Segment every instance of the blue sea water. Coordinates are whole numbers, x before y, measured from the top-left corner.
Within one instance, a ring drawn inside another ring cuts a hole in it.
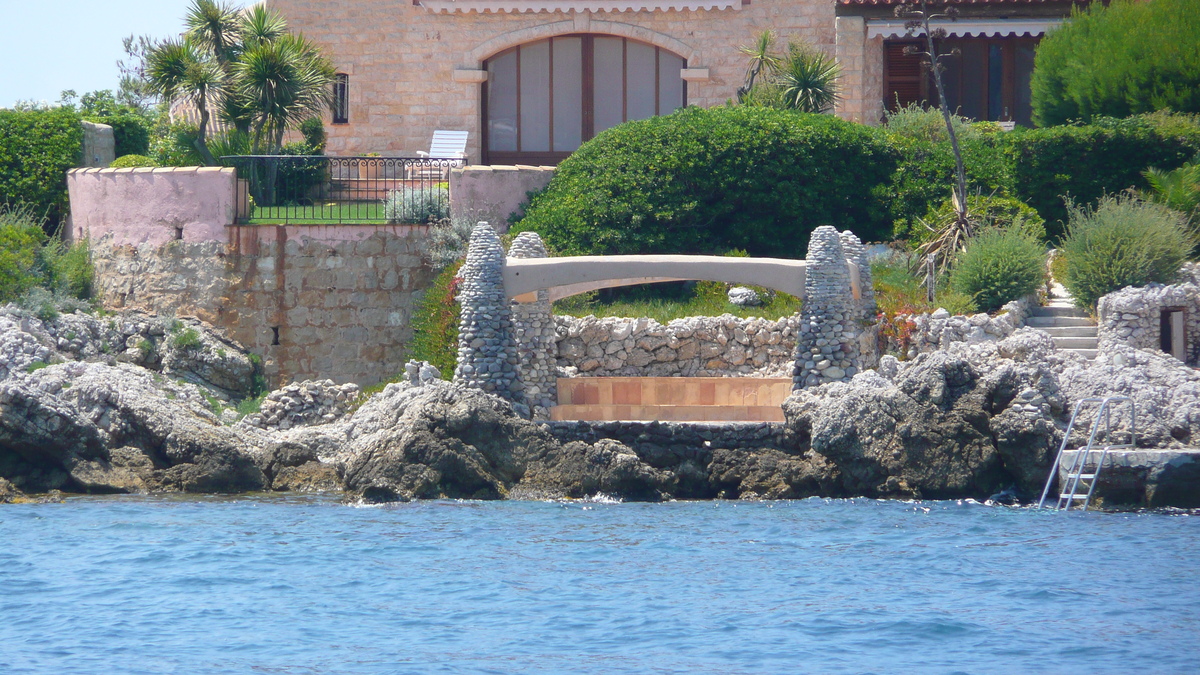
[[[435,501],[356,509],[322,497],[108,497],[70,499],[65,504],[0,506],[0,673],[289,673],[304,674],[481,673],[1200,673],[1200,517],[1179,513],[1058,513],[985,506],[973,503],[814,499],[777,503],[689,502],[654,504]]]

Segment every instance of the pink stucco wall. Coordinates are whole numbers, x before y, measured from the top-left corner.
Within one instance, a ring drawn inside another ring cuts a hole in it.
[[[508,231],[510,214],[523,214],[523,208],[528,201],[527,192],[544,189],[555,173],[555,167],[541,166],[471,165],[452,170],[450,178],[451,216],[455,221],[479,222],[486,221],[501,233]]]
[[[96,169],[76,169],[67,173],[72,219],[72,236],[77,239],[87,237],[96,240],[111,233],[113,244],[161,244],[178,239],[189,242],[227,241],[226,227],[234,223],[236,176],[234,169],[217,167],[182,167],[176,168]]]

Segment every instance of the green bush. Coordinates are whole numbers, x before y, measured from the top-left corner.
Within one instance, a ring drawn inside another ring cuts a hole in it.
[[[893,175],[890,189],[894,235],[914,234],[920,237],[918,220],[949,199],[955,179],[955,161],[942,114],[936,109],[924,109],[915,104],[887,114],[886,132],[901,158]],[[968,193],[1007,194],[1011,183],[1011,170],[1002,151],[1003,136],[990,126],[981,123],[971,124],[966,118],[951,116],[961,149],[968,182]]]
[[[66,183],[66,171],[79,165],[82,149],[83,134],[80,117],[73,110],[59,108],[15,111],[11,110],[0,110],[0,201],[28,204],[39,213],[43,213],[55,224],[65,217],[68,209]]]
[[[966,250],[956,256],[950,278],[950,285],[955,291],[971,297],[979,310],[988,312],[997,310],[1006,303],[1034,292],[1043,284],[1046,274],[1044,245],[1037,239],[1021,229],[1012,227],[994,227],[985,229],[968,241]]]
[[[410,358],[429,362],[439,369],[444,379],[451,379],[457,362],[458,332],[461,308],[456,299],[458,284],[456,276],[463,262],[459,259],[441,271],[417,303],[412,316],[413,338],[408,348]]]
[[[91,121],[107,125],[113,128],[115,147],[115,153],[117,157],[128,155],[144,155],[149,154],[152,123],[143,116],[130,112],[92,117],[86,118]]]
[[[534,196],[517,228],[539,232],[548,246],[564,254],[719,253],[737,247],[753,254],[803,258],[809,234],[816,226],[827,224],[854,231],[867,241],[888,235],[886,191],[897,157],[878,131],[828,116],[757,107],[740,106],[705,109],[690,107],[668,115],[624,124],[602,132],[561,163],[546,190]]]
[[[57,236],[50,239],[42,248],[40,254],[46,274],[45,284],[57,295],[82,300],[90,298],[92,294],[95,272],[90,250],[89,242],[85,239],[68,245]]]
[[[1090,203],[1104,195],[1147,185],[1141,172],[1151,166],[1166,170],[1177,168],[1200,151],[1200,126],[1189,116],[1157,114],[1123,119],[1098,119],[1088,126],[1066,126],[1033,130],[1017,130],[1004,136],[1005,153],[1012,168],[1013,194],[1037,210],[1047,223],[1047,229],[1052,237],[1060,236],[1068,215],[1064,198],[1068,197],[1077,203]]]
[[[384,214],[389,223],[422,224],[436,222],[449,217],[449,189],[435,186],[391,191],[384,202]]]
[[[194,144],[198,136],[198,127],[185,121],[169,122],[164,114],[163,119],[155,129],[151,143],[150,154],[160,165],[165,167],[186,166],[203,166],[205,162]]]
[[[1195,0],[1155,0],[1151,3],[1120,0],[1110,3],[1092,3],[1083,11],[1076,10],[1063,26],[1051,32],[1039,43],[1031,84],[1034,121],[1041,126],[1059,125],[1072,120],[1088,121],[1099,116],[1120,117],[1167,108],[1185,112],[1200,112],[1200,14]]]
[[[1039,241],[1046,240],[1046,231],[1043,220],[1036,210],[1017,199],[996,195],[975,194],[968,196],[968,217],[977,231],[994,228],[1015,228]],[[914,228],[912,238],[915,243],[921,243],[932,238],[935,233],[930,231],[929,226],[935,228],[955,218],[957,214],[952,200],[946,199],[940,206],[927,212],[922,220],[928,227]]]
[[[31,206],[16,207],[0,204],[0,304],[12,301],[43,280],[39,264],[41,250],[47,239],[40,217],[35,216]]]
[[[1063,282],[1080,307],[1093,309],[1101,296],[1128,286],[1139,286],[1154,282],[1172,283],[1196,242],[1183,215],[1162,205],[1143,201],[1129,195],[1104,196],[1094,208],[1072,206],[1067,232],[1059,248],[1065,267]]]
[[[120,156],[110,164],[109,168],[128,168],[151,167],[158,167],[159,165],[154,159],[144,155],[131,154]]]

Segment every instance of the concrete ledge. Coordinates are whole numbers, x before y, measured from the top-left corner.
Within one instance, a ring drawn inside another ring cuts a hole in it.
[[[1200,449],[1138,449],[1140,450],[1110,452],[1101,473],[1095,494],[1107,504],[1121,504],[1154,507],[1168,506],[1186,508],[1200,507]],[[1064,452],[1063,463],[1069,465],[1078,450]],[[1065,471],[1060,469],[1059,478],[1060,485],[1065,479]],[[1085,467],[1085,471],[1095,469],[1092,465]]]

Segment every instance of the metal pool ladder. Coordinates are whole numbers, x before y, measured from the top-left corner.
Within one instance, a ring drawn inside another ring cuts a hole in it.
[[[1124,396],[1109,396],[1082,399],[1078,401],[1065,434],[1056,459],[1052,467],[1038,505],[1039,510],[1044,506],[1051,488],[1062,467],[1066,469],[1065,479],[1061,484],[1055,510],[1069,510],[1077,501],[1082,501],[1082,509],[1087,510],[1109,451],[1136,448],[1136,406],[1133,400]],[[1072,458],[1065,467],[1062,460],[1081,409],[1086,403],[1099,403],[1100,407],[1094,420],[1086,446],[1075,450]],[[1130,411],[1129,444],[1113,444],[1112,421],[1112,404],[1128,402]],[[1099,456],[1091,473],[1085,473],[1090,459],[1097,452]],[[1097,438],[1103,420],[1105,445],[1098,446]]]

